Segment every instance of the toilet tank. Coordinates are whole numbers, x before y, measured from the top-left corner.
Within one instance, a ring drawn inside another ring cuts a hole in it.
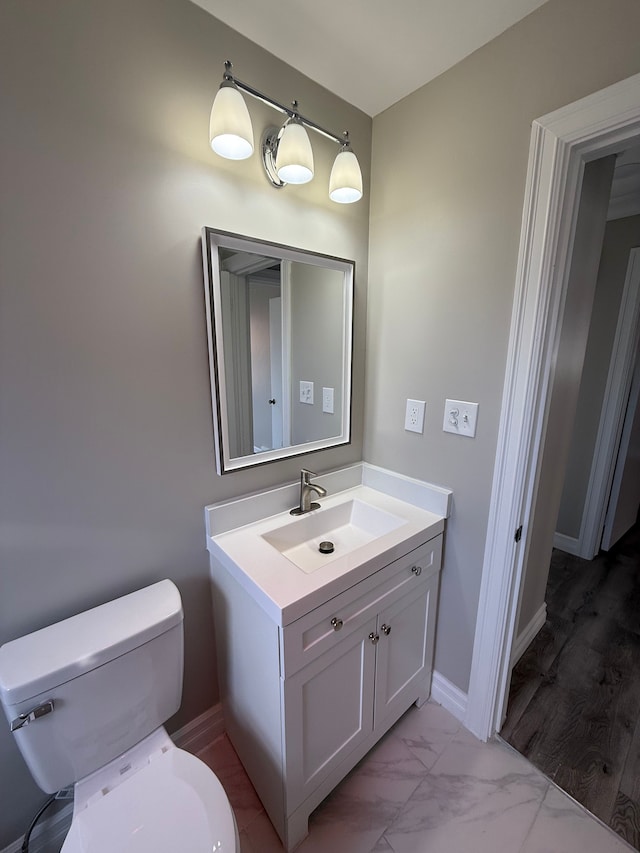
[[[165,722],[180,707],[183,669],[183,613],[179,591],[169,579],[157,583],[7,643],[0,648],[0,699],[20,750],[36,782],[45,792],[52,793],[72,784],[127,750]],[[36,709],[32,719],[20,727],[20,715],[27,715]]]

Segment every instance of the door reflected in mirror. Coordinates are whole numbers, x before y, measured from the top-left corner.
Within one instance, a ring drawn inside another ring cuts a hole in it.
[[[217,468],[220,473],[350,442],[352,326],[354,262],[205,228],[202,232],[210,367]]]

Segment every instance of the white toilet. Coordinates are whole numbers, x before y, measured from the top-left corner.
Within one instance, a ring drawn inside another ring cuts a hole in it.
[[[162,724],[178,710],[181,700],[183,661],[183,614],[179,591],[168,579],[0,646],[0,698],[21,752],[37,784],[49,794],[74,784],[73,820],[62,849],[63,853],[213,853],[238,853],[240,846],[232,809],[217,777],[201,760],[174,746]]]

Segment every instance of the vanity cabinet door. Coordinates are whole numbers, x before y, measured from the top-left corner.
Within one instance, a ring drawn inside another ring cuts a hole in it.
[[[384,724],[389,717],[397,718],[418,695],[427,698],[430,684],[435,623],[435,607],[437,595],[437,577],[430,582],[422,584],[413,591],[381,610],[378,618],[377,631],[378,635],[374,717],[376,729]]]
[[[376,632],[376,619],[372,618],[362,629],[347,637],[336,646],[284,681],[285,723],[285,768],[287,813],[291,814],[344,759],[362,741],[370,735],[373,729],[374,681],[376,646],[368,636]]]

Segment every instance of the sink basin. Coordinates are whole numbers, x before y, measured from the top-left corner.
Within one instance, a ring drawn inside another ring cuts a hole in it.
[[[351,499],[326,509],[320,508],[263,534],[262,538],[304,572],[311,573],[335,559],[342,557],[407,523],[405,519],[357,499]],[[323,554],[319,549],[320,543],[333,543],[333,552]]]

